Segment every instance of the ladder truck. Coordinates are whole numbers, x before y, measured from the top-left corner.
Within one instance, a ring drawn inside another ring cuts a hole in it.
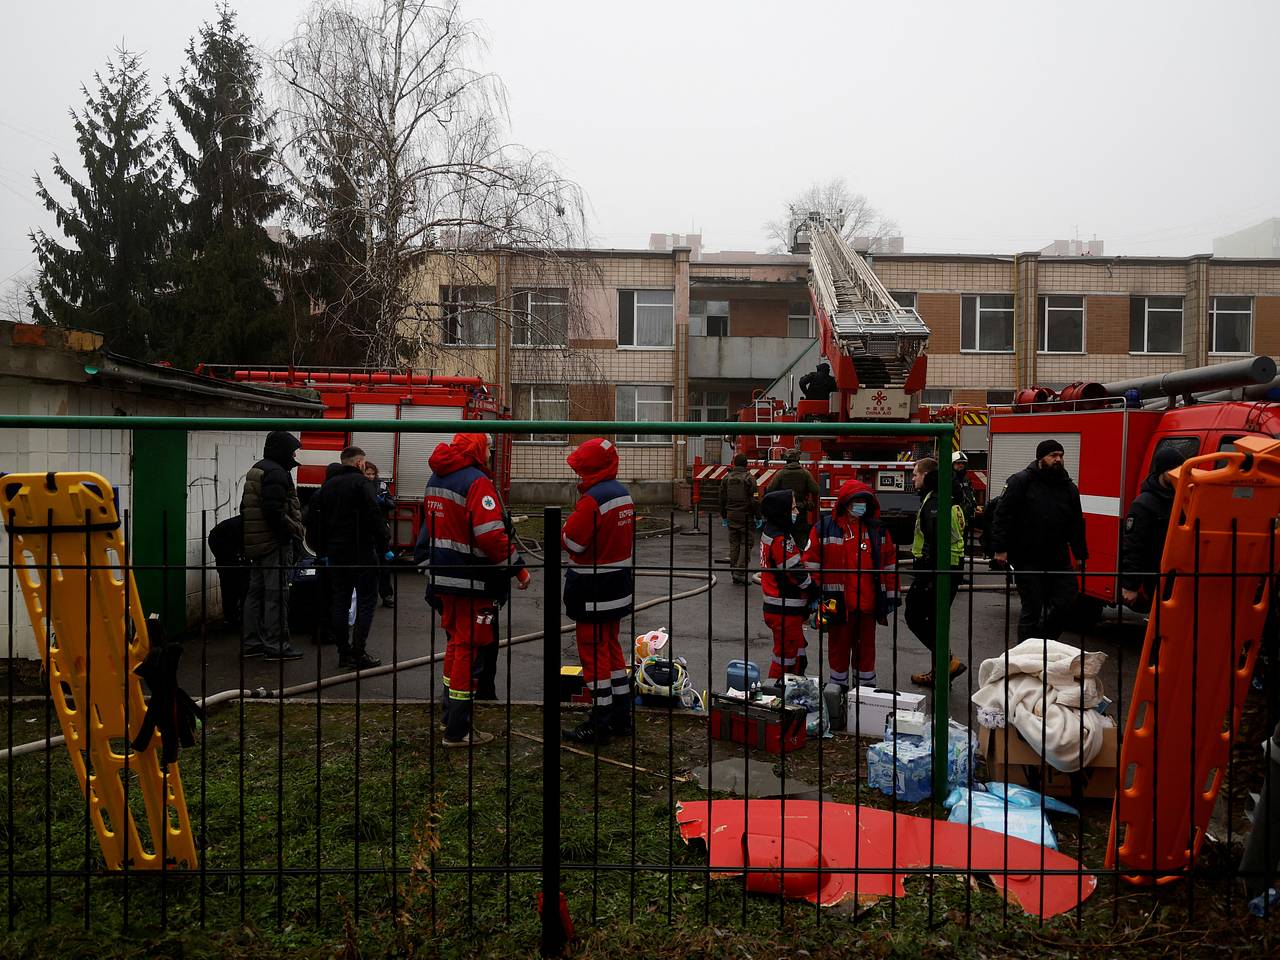
[[[794,229],[793,252],[808,253],[810,260],[809,294],[817,322],[820,358],[829,364],[837,387],[827,400],[798,400],[794,406],[764,392],[738,413],[740,422],[778,424],[772,435],[736,437],[735,451],[748,453],[751,471],[763,488],[780,468],[784,451],[797,446],[820,487],[823,509],[831,505],[840,485],[857,477],[876,491],[884,518],[896,540],[908,535],[919,501],[910,484],[913,444],[933,442],[927,437],[796,436],[788,433],[786,425],[802,421],[851,422],[907,422],[920,417],[919,394],[925,385],[929,329],[914,308],[899,305],[865,260],[841,235],[836,224],[819,213],[809,213]],[[722,479],[728,467],[694,463],[694,501],[700,498],[699,483]]]

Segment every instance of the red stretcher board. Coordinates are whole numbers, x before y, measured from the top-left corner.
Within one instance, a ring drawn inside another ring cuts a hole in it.
[[[808,800],[730,799],[679,803],[676,817],[683,839],[705,841],[713,879],[742,876],[744,867],[785,867],[785,872],[747,872],[747,890],[830,906],[853,900],[864,904],[887,896],[906,897],[905,873],[893,874],[892,869],[939,867],[989,874],[992,882],[1027,913],[1047,919],[1073,909],[1095,891],[1097,879],[1072,858],[1036,844],[966,824],[910,816],[867,806]],[[1070,871],[1043,876],[1042,871]]]
[[[1118,786],[1106,865],[1128,871],[1126,879],[1135,884],[1165,883],[1183,876],[1193,864],[1229,763],[1230,746],[1238,726],[1257,657],[1278,561],[1276,525],[1280,509],[1280,441],[1250,436],[1236,440],[1236,452],[1211,454],[1190,459],[1181,467],[1170,526],[1161,563],[1162,589],[1152,609],[1121,748]]]

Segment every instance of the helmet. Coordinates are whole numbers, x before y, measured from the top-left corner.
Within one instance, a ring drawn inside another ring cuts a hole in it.
[[[956,450],[952,452],[951,462],[954,464],[958,462],[963,462],[967,463],[968,461],[967,455],[961,450]]]
[[[651,656],[637,663],[635,673],[635,684],[637,692],[649,703],[669,702],[673,705],[700,710],[701,702],[688,677],[687,666],[684,658],[669,659]]]

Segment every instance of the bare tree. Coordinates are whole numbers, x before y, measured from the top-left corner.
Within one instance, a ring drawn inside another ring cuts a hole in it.
[[[6,281],[0,295],[0,319],[14,323],[34,323],[35,319],[32,302],[38,293],[37,275],[33,269],[13,276]]]
[[[297,198],[295,230],[308,304],[349,343],[360,345],[366,363],[381,365],[427,362],[445,338],[441,289],[486,286],[486,266],[495,250],[518,249],[563,277],[566,290],[585,262],[566,252],[585,247],[584,203],[578,186],[558,173],[551,158],[506,141],[505,94],[498,79],[473,67],[479,41],[474,25],[461,16],[456,0],[434,4],[417,0],[314,0],[295,35],[275,59],[280,88],[281,160],[285,178]],[[446,284],[423,283],[423,262],[444,257],[450,259]],[[519,304],[495,302],[491,309],[511,325],[529,321]]]
[[[875,253],[888,238],[897,234],[899,226],[872,206],[865,195],[852,190],[841,176],[822,183],[816,183],[792,198],[788,203],[786,216],[768,221],[765,225],[772,252],[783,252],[791,249],[794,242],[796,228],[810,212],[819,212],[839,226],[842,236],[851,243],[855,238],[867,241],[866,248]]]

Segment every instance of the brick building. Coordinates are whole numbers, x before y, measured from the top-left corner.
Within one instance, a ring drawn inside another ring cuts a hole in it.
[[[807,256],[702,251],[699,236],[654,235],[647,250],[566,251],[554,258],[504,251],[464,261],[439,254],[425,262],[419,278],[423,302],[436,301],[445,322],[429,324],[435,338],[429,365],[444,372],[478,373],[499,386],[517,418],[717,421],[732,418],[754,392],[770,387],[783,398],[795,396],[795,383],[817,360],[807,286]],[[1112,380],[1223,361],[1254,353],[1280,355],[1280,260],[1058,256],[1034,252],[1014,255],[877,254],[871,265],[895,296],[916,308],[931,330],[927,402],[1007,403],[1016,387],[1034,384],[1058,387],[1076,380]],[[619,435],[624,477],[651,501],[667,500],[695,456],[717,461],[727,453],[719,441]],[[517,499],[561,497],[571,480],[562,456],[576,436],[518,439],[512,464]]]

